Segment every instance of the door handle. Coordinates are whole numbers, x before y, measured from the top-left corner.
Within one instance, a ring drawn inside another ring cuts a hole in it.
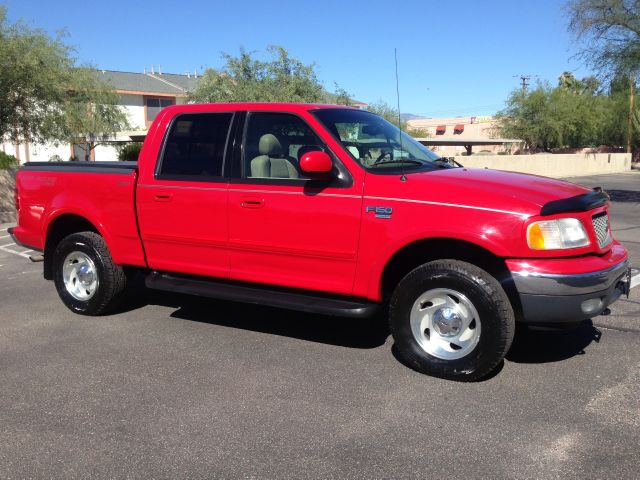
[[[264,205],[264,199],[257,197],[247,197],[242,199],[241,200],[241,207],[245,208],[258,209],[263,207]]]
[[[172,199],[172,195],[170,194],[158,194],[154,195],[154,200],[157,202],[170,202]]]

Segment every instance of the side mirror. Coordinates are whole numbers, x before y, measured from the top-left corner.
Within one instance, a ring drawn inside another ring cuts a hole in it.
[[[333,163],[331,157],[326,153],[322,151],[311,151],[304,154],[299,161],[299,166],[302,172],[313,178],[329,178],[333,170]]]

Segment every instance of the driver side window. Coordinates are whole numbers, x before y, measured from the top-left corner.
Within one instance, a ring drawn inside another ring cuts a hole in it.
[[[243,171],[243,178],[288,179],[306,179],[299,167],[299,161],[306,152],[317,150],[324,150],[319,139],[306,123],[298,117],[290,114],[265,112],[249,113],[245,131]]]

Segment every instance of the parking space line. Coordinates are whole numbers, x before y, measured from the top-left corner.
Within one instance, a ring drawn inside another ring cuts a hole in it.
[[[633,288],[639,285],[640,285],[640,273],[637,274],[631,278],[630,288]]]
[[[0,246],[0,250],[9,253],[20,256],[24,258],[29,258],[29,252],[31,252],[34,250],[30,250],[22,251],[22,252],[14,250],[8,247],[14,246],[18,246],[14,243],[4,245]]]
[[[7,238],[11,236],[9,235],[2,235],[1,237],[0,235],[0,239],[5,238]]]

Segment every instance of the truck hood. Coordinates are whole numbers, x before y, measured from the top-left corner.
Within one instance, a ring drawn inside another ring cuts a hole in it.
[[[398,182],[404,185],[398,189],[402,192],[402,198],[484,208],[529,216],[540,214],[541,207],[548,202],[580,195],[592,190],[564,181],[533,175],[485,169],[453,168],[412,174],[407,174],[407,182],[401,182],[398,175]],[[369,190],[366,195],[380,195],[382,192],[374,193]]]

